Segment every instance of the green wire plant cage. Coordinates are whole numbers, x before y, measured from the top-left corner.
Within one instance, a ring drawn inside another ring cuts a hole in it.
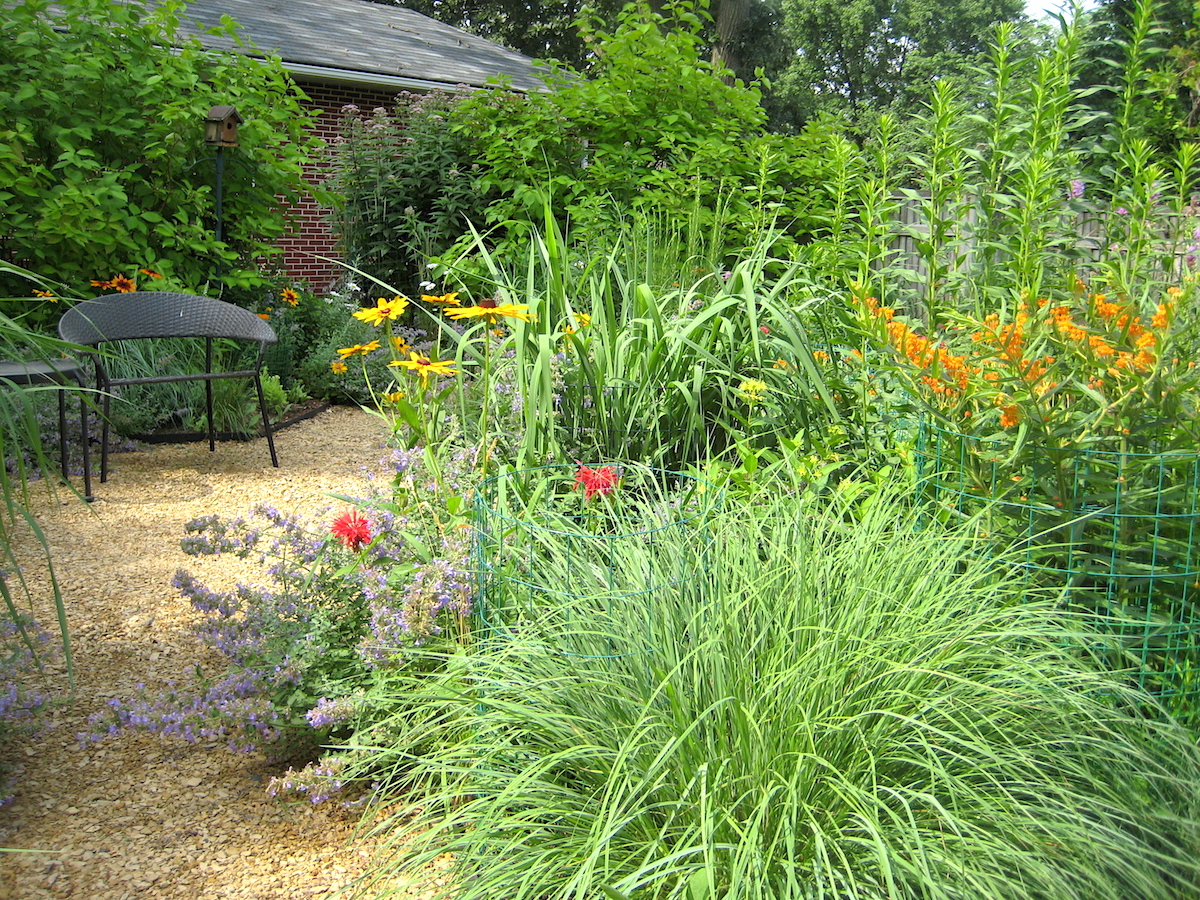
[[[659,627],[649,614],[648,598],[656,592],[673,591],[683,600],[693,580],[704,571],[712,538],[708,523],[723,501],[720,490],[688,474],[632,464],[593,465],[554,465],[508,472],[486,479],[475,493],[474,569],[478,574],[476,613],[482,636],[493,639],[530,638],[554,652],[589,658],[618,658],[660,647]]]
[[[1137,685],[1160,697],[1171,710],[1191,720],[1196,718],[1200,687],[1200,491],[1200,451],[1153,453],[1113,449],[1043,447],[1012,460],[1009,446],[1000,447],[986,439],[952,432],[926,422],[920,428],[916,457],[925,496],[943,510],[969,515],[982,514],[985,528],[1002,546],[1018,546],[1032,587],[1064,590],[1063,601],[1083,610],[1097,630],[1112,638],[1102,650],[1112,667],[1128,671]]]

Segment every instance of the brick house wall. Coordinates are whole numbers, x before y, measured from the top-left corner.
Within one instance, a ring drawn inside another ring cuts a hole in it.
[[[313,254],[340,259],[328,220],[328,213],[309,195],[303,199],[296,210],[297,222],[294,232],[281,240],[284,267],[291,281],[304,283],[319,294],[327,292],[340,282],[347,271],[341,266],[315,258]],[[309,98],[302,105],[319,113],[314,126],[315,134],[329,145],[338,136],[342,108],[352,103],[367,112],[378,107],[392,108],[397,91],[340,85],[307,83],[297,79],[297,84]],[[319,184],[327,177],[329,166],[324,160],[310,160],[305,166],[305,177],[311,184]]]

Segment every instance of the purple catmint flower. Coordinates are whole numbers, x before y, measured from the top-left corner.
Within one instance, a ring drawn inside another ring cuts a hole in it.
[[[1086,185],[1082,179],[1073,179],[1070,183],[1070,195],[1072,199],[1080,199],[1084,194]]]
[[[314,729],[319,729],[333,726],[350,721],[357,712],[357,705],[349,698],[340,698],[330,699],[323,697],[318,700],[317,705],[306,713],[305,718]]]

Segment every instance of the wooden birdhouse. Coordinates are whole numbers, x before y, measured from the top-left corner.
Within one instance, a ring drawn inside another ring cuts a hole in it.
[[[213,107],[208,113],[205,123],[205,143],[211,146],[222,147],[237,147],[238,126],[243,120],[234,106],[222,105]]]

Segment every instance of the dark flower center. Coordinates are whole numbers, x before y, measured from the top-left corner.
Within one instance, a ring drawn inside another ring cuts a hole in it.
[[[479,301],[478,306],[485,309],[492,309],[497,308],[498,304],[494,298],[487,298]]]

